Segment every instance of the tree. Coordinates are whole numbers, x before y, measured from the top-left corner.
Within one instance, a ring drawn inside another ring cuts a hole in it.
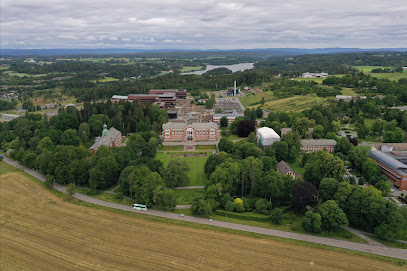
[[[219,142],[218,145],[219,151],[228,153],[232,153],[234,149],[234,145],[232,141],[227,138],[222,137]]]
[[[368,154],[371,148],[367,146],[357,146],[350,151],[349,155],[349,159],[352,164],[353,168],[359,171],[362,171],[362,167],[364,162],[369,156],[369,154]]]
[[[164,181],[161,177],[157,172],[150,172],[149,174],[145,176],[140,180],[135,180],[134,188],[134,196],[138,201],[148,205],[153,203],[154,192],[157,187],[165,185]],[[174,204],[171,202],[167,202],[168,199],[163,199],[163,203],[166,204]],[[163,196],[168,196],[166,191],[163,194]],[[174,198],[173,200],[175,200],[175,194],[170,196]]]
[[[90,186],[94,189],[103,189],[107,188],[111,186],[117,182],[118,172],[118,166],[116,160],[113,156],[106,156],[108,157],[103,157],[97,160],[96,164],[89,172],[90,177],[89,182]]]
[[[317,203],[317,200],[318,192],[315,186],[310,182],[298,182],[292,186],[292,205],[294,209],[298,211],[303,209],[304,208],[308,205],[313,205]]]
[[[333,199],[338,187],[338,182],[336,179],[332,178],[323,178],[320,183],[319,190],[319,198],[323,201],[325,201]]]
[[[46,175],[46,179],[45,183],[44,183],[47,188],[52,188],[54,183],[54,177],[51,175]]]
[[[67,195],[68,195],[71,200],[72,198],[75,193],[75,184],[73,183],[69,183],[71,184],[67,185],[66,189]]]
[[[264,214],[268,214],[270,209],[272,208],[272,203],[268,201],[265,199],[258,199],[255,203],[255,212],[258,213]]]
[[[345,206],[348,199],[348,198],[352,192],[352,186],[346,181],[342,181],[344,182],[339,182],[337,190],[334,196],[334,198],[338,203],[341,207],[343,207]]]
[[[68,145],[79,146],[80,139],[78,135],[77,136],[77,131],[72,129],[66,129],[61,136],[61,143],[64,145]]]
[[[308,136],[308,129],[310,122],[309,124],[309,119],[305,117],[300,117],[296,119],[292,125],[292,131],[296,132],[303,138],[307,138]]]
[[[195,215],[209,215],[212,211],[210,204],[205,200],[199,197],[198,197],[192,202],[191,209],[192,213]]]
[[[363,162],[362,169],[362,175],[369,184],[375,184],[380,175],[380,168],[377,164],[376,161],[370,158],[368,158]]]
[[[180,159],[174,159],[169,162],[165,170],[164,169],[163,175],[166,185],[170,187],[174,187],[186,184],[188,184],[190,180],[187,174],[189,172],[190,168],[186,160]]]
[[[346,156],[347,155],[348,155],[351,150],[353,146],[350,142],[348,138],[346,137],[341,137],[337,142],[334,149],[335,153],[341,153]]]
[[[81,143],[84,144],[88,143],[90,139],[90,128],[89,124],[84,122],[85,123],[81,123],[79,127],[78,132],[80,140]]]
[[[275,224],[280,225],[282,223],[283,219],[283,211],[282,213],[281,209],[277,208],[273,211],[272,210],[271,217],[271,221]]]
[[[243,120],[239,122],[238,126],[237,133],[239,137],[248,137],[251,132],[255,132],[255,121],[253,120]]]
[[[233,201],[229,200],[231,201],[227,201],[225,205],[225,210],[231,212],[235,210],[235,206]]]
[[[250,143],[252,143],[256,145],[257,145],[257,141],[256,134],[255,132],[251,132],[248,137],[247,141]]]
[[[329,200],[320,205],[318,212],[321,215],[322,227],[332,231],[337,229],[342,226],[348,226],[349,224],[348,220],[345,213],[343,211],[334,200]]]
[[[37,154],[41,154],[44,150],[52,151],[54,148],[54,144],[50,138],[51,137],[43,137],[38,143],[36,148]]]
[[[223,116],[220,120],[220,126],[223,127],[227,127],[228,125],[228,120],[226,116]]]
[[[263,116],[263,109],[262,111],[261,107],[257,107],[256,112],[256,117],[258,118],[262,118]],[[264,100],[264,97],[263,98]]]
[[[317,233],[321,232],[321,226],[322,224],[321,219],[321,215],[318,213],[314,213],[311,211],[307,211],[302,221],[302,225],[306,232]]]
[[[272,150],[275,154],[277,161],[283,161],[281,160],[287,161],[289,156],[289,148],[287,142],[281,141],[275,141],[272,146]]]
[[[338,181],[342,181],[345,173],[344,162],[339,158],[330,153],[321,150],[311,154],[311,158],[308,159],[305,167],[304,180],[312,182],[315,186],[319,187],[320,181],[324,178],[334,178]]]
[[[382,191],[383,196],[385,196],[389,194],[390,192],[390,188],[389,183],[383,175],[382,176],[381,174],[380,179],[374,186],[379,190]],[[381,178],[382,177],[384,178]]]
[[[318,138],[322,138],[324,135],[324,127],[321,125],[316,125],[313,130],[312,135],[312,137],[318,139]]]
[[[243,199],[237,198],[234,201],[234,209],[238,212],[243,212],[245,210],[244,206],[244,202],[241,200]]]

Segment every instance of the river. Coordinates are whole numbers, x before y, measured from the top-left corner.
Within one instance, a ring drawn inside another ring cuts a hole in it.
[[[181,73],[181,75],[193,74],[200,75],[210,70],[223,67],[230,69],[233,73],[239,71],[243,71],[247,69],[253,69],[254,65],[254,63],[238,63],[240,64],[226,65],[207,65],[205,70],[191,72]]]

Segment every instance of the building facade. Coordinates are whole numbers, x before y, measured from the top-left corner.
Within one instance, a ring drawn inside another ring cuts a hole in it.
[[[204,123],[181,123],[169,122],[163,125],[163,130],[162,135],[163,141],[172,142],[184,142],[207,141],[214,141],[218,140],[218,125],[212,122]]]
[[[150,94],[154,94],[161,95],[167,93],[171,93],[175,94],[176,98],[179,99],[185,99],[187,94],[187,93],[186,89],[154,89],[149,91]]]
[[[407,165],[397,160],[391,156],[381,151],[375,150],[369,151],[369,157],[375,160],[378,165],[381,169],[381,173],[386,176],[386,178],[392,182],[400,191],[407,190]]]
[[[222,113],[216,113],[212,115],[212,121],[215,123],[220,124],[220,121],[222,117],[226,117],[228,121],[228,125],[232,123],[236,118],[240,117],[244,117],[244,114],[240,113],[239,113],[235,110],[227,110]]]
[[[89,148],[90,151],[93,155],[98,150],[100,146],[116,147],[120,147],[123,145],[122,140],[122,136],[121,132],[116,129],[112,127],[108,130],[107,131],[107,126],[108,125],[104,124],[102,134],[102,136],[95,139],[95,143]]]
[[[307,152],[305,153],[313,152],[321,150],[324,150],[328,152],[334,152],[334,148],[336,144],[336,141],[332,139],[309,139],[307,140],[301,140],[301,148],[302,152]]]
[[[328,73],[312,73],[306,72],[308,73],[303,73],[302,76],[302,78],[320,78],[327,77],[328,75]]]
[[[291,168],[289,164],[282,160],[282,161],[279,162],[276,167],[277,169],[277,173],[287,175],[295,179],[295,178],[298,174]]]
[[[257,142],[258,146],[264,150],[266,148],[272,145],[274,142],[279,141],[280,141],[280,136],[271,128],[267,127],[264,127],[257,129],[256,134]]]

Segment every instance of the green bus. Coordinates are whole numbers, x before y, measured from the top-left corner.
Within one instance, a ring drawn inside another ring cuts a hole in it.
[[[147,211],[148,209],[147,210],[147,205],[137,204],[138,203],[134,204],[133,204],[132,208],[136,210],[140,210]]]

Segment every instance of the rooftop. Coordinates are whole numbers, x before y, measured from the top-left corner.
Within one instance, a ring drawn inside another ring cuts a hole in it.
[[[373,150],[369,152],[369,156],[379,162],[391,169],[399,173],[400,174],[406,175],[407,173],[407,165],[404,164],[392,157],[388,155],[381,151],[375,150]]]
[[[294,172],[292,168],[291,168],[289,164],[282,160],[283,161],[280,161],[277,165],[277,171],[281,173],[282,174],[287,174],[289,172]]]
[[[128,96],[117,95],[113,95],[111,99],[123,100],[127,100],[128,98]]]
[[[100,137],[100,138],[96,140],[96,141],[90,148],[90,150],[97,150],[100,146],[104,145],[109,146],[109,145],[112,141],[112,138],[116,139],[117,137],[121,135],[121,132],[116,129],[112,127],[111,127],[108,132],[108,135]]]
[[[301,141],[301,145],[306,146],[322,146],[320,145],[327,146],[334,146],[336,145],[336,141],[333,139],[304,139],[302,140]]]
[[[271,128],[267,127],[264,127],[257,129],[257,133],[260,134],[261,137],[266,138],[280,138],[280,136]]]
[[[218,128],[218,126],[217,124],[212,122],[202,123],[181,123],[173,122],[170,122],[163,124],[163,129],[167,129],[165,128],[172,129],[184,129],[188,127],[190,127],[196,129],[201,129]]]

